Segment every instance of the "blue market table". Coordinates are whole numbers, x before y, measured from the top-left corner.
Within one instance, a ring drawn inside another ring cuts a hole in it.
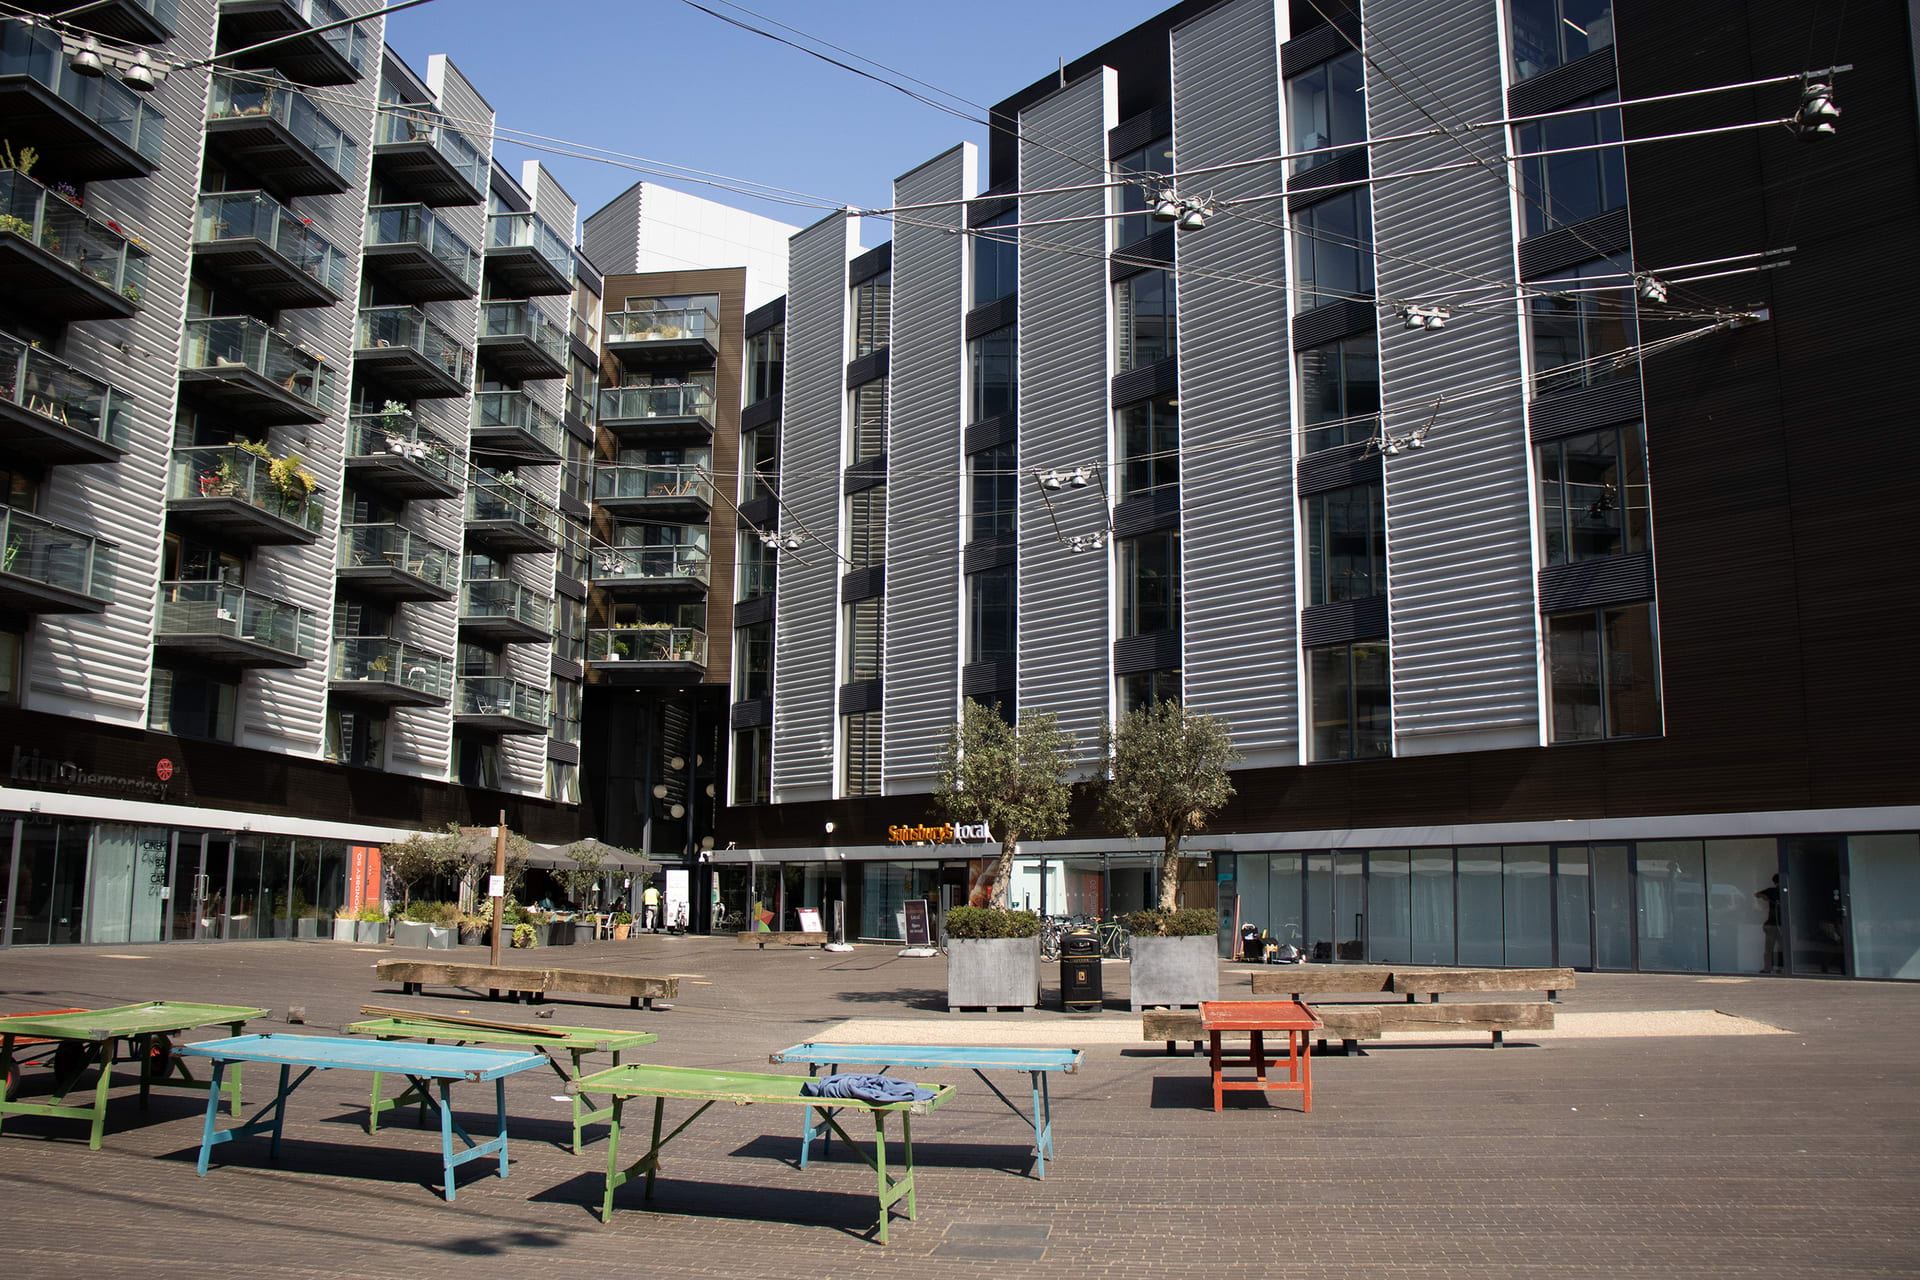
[[[500,1177],[507,1177],[509,1166],[505,1103],[505,1076],[548,1066],[545,1054],[511,1052],[460,1046],[348,1038],[262,1034],[183,1046],[179,1053],[210,1059],[213,1075],[197,1170],[205,1177],[213,1147],[236,1138],[271,1131],[271,1155],[278,1156],[288,1096],[317,1071],[340,1069],[403,1074],[410,1080],[422,1103],[437,1109],[441,1122],[444,1199],[454,1201],[456,1193],[454,1171],[458,1165],[497,1153]],[[255,1063],[280,1066],[277,1096],[250,1119],[223,1131],[216,1128],[221,1079],[228,1064]],[[477,1144],[453,1118],[450,1089],[456,1081],[494,1082],[498,1136]],[[455,1153],[456,1134],[469,1149]],[[439,1097],[433,1097],[433,1082],[439,1082]],[[297,1078],[291,1075],[295,1067],[305,1068]]]
[[[1044,1178],[1046,1157],[1053,1153],[1050,1104],[1047,1080],[1050,1073],[1070,1074],[1077,1071],[1083,1052],[1077,1049],[1007,1048],[969,1046],[828,1044],[808,1042],[771,1054],[771,1063],[806,1063],[811,1077],[824,1065],[832,1075],[850,1064],[921,1070],[934,1069],[970,1070],[1017,1115],[1026,1120],[1019,1107],[985,1076],[988,1070],[1027,1072],[1031,1080],[1033,1115],[1029,1123],[1035,1133],[1036,1177]],[[823,1121],[816,1126],[811,1109],[804,1113],[800,1165],[804,1170],[813,1138],[823,1138],[830,1147],[831,1132],[826,1123],[828,1108],[819,1106]]]

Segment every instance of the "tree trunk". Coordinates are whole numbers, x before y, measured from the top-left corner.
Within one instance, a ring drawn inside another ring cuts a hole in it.
[[[1017,846],[1017,842],[1012,838],[1003,840],[990,902],[992,906],[1007,910],[1010,906],[1010,893],[1014,859]]]
[[[1171,911],[1176,909],[1176,904],[1181,854],[1179,837],[1168,836],[1161,856],[1159,910]]]

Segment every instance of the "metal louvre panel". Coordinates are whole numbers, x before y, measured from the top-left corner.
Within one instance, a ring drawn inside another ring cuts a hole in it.
[[[1409,330],[1388,316],[1379,335],[1386,431],[1401,435],[1423,426],[1442,392],[1452,401],[1437,415],[1425,449],[1385,459],[1395,750],[1402,754],[1526,741],[1538,723],[1537,627],[1519,341],[1512,311],[1497,308],[1455,317],[1443,331]],[[1483,134],[1469,144],[1495,161],[1416,182],[1384,183],[1373,190],[1379,296],[1415,300],[1462,287],[1460,271],[1495,280],[1513,278],[1512,196],[1503,184],[1500,139]],[[1426,69],[1424,85],[1403,81],[1421,105],[1450,119],[1497,119],[1502,106],[1501,58],[1495,0],[1379,0],[1367,13],[1370,35],[1406,64]],[[1425,115],[1369,67],[1367,89],[1370,134],[1380,136],[1431,127]],[[1376,147],[1375,172],[1402,171],[1463,160],[1462,147],[1442,136]],[[1465,397],[1469,389],[1507,382],[1504,390]],[[1418,266],[1408,258],[1448,265],[1454,273]]]
[[[609,275],[630,274],[637,272],[642,193],[645,183],[638,182],[582,223],[582,251],[601,271]]]
[[[1292,763],[1297,749],[1293,509],[1287,294],[1283,288],[1182,274],[1178,299],[1185,700],[1188,706],[1228,718],[1236,745],[1253,762]],[[1270,0],[1237,0],[1198,17],[1174,33],[1175,161],[1182,170],[1281,151],[1275,3]],[[1179,268],[1246,279],[1282,275],[1285,244],[1278,207],[1262,205],[1261,221],[1223,216],[1178,240]],[[1207,180],[1219,199],[1281,189],[1282,169],[1276,165],[1228,171]]]
[[[954,205],[926,211],[912,223],[897,224],[892,258],[891,413],[887,463],[897,478],[889,482],[886,563],[883,737],[886,746],[884,788],[889,793],[931,790],[937,755],[957,711],[960,654],[958,537],[960,526],[962,413],[965,239],[935,228],[958,223],[963,210],[960,201],[976,184],[977,151],[970,143],[953,149],[895,181],[898,205],[953,199]]]
[[[782,532],[797,533],[802,525],[812,536],[798,554],[782,554],[776,607],[773,772],[774,801],[828,799],[834,775],[835,643],[841,563],[837,557],[846,352],[847,262],[858,249],[858,221],[835,213],[791,238],[781,442]]]
[[[1106,221],[1092,220],[1051,225],[1039,239],[1077,251],[1070,253],[1023,249],[1019,257],[1020,332],[1018,388],[1020,466],[1027,470],[1102,464],[1109,458],[1109,349]],[[1063,727],[1087,745],[1110,712],[1108,595],[1109,553],[1071,552],[1051,536],[1054,518],[1067,536],[1104,530],[1107,518],[1096,487],[1059,491],[1051,517],[1037,484],[1021,484],[1018,527],[1027,532],[1020,554],[1018,600],[1018,706],[1055,711]],[[1087,163],[1069,157],[1101,157],[1117,113],[1117,76],[1104,68],[1021,112],[1022,132],[1052,145],[1022,142],[1020,180],[1023,190],[1085,185],[1093,178]],[[1096,189],[1029,197],[1021,201],[1022,222],[1099,215],[1106,210],[1106,192]]]

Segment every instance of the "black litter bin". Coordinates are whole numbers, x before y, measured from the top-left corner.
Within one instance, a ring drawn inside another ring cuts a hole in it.
[[[1076,929],[1065,934],[1060,942],[1062,1004],[1064,1009],[1099,1009],[1103,1003],[1103,984],[1101,964],[1101,946],[1098,936],[1092,930]]]

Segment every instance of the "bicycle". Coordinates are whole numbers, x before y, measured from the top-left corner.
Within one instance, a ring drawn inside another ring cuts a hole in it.
[[[1113,958],[1126,959],[1130,958],[1130,936],[1122,921],[1116,919],[1099,922],[1098,929],[1103,956]]]

